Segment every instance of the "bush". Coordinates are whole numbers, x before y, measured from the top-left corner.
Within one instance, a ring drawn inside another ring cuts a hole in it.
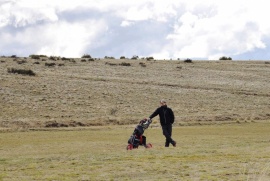
[[[15,73],[19,74],[33,76],[37,75],[31,70],[18,69],[12,68],[8,68],[8,73],[12,73],[17,74]]]
[[[72,60],[70,58],[62,57],[61,60],[70,60],[68,61]]]
[[[51,67],[57,65],[54,63],[45,63],[45,66]]]
[[[138,63],[142,66],[140,67],[146,67],[146,64],[142,62]]]
[[[230,57],[223,56],[218,59],[220,60],[232,60],[232,58]]]
[[[146,60],[151,61],[149,60],[154,60],[154,58],[152,57],[146,57]]]
[[[187,63],[192,63],[192,60],[188,58],[189,59],[185,59],[184,62]]]
[[[103,58],[108,59],[116,59],[113,57],[106,56]]]
[[[28,62],[25,60],[16,60],[18,64],[23,64]]]
[[[125,56],[121,56],[120,59],[125,59]]]
[[[91,55],[87,54],[85,54],[80,58],[92,58]]]
[[[40,59],[40,55],[29,55],[30,58],[35,59]]]
[[[54,56],[50,56],[49,59],[50,60],[52,60],[56,61],[57,59],[58,58]]]
[[[135,55],[130,59],[136,60],[140,57],[139,56]]]
[[[131,64],[129,63],[123,62],[120,64],[118,65],[125,66],[131,66]]]

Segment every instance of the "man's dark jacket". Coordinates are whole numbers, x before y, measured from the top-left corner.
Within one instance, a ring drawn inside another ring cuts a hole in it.
[[[163,105],[165,106],[162,106],[156,109],[154,113],[149,117],[151,119],[156,116],[159,115],[160,119],[160,124],[162,125],[166,125],[173,124],[174,122],[174,114],[171,108],[167,107],[167,105]]]

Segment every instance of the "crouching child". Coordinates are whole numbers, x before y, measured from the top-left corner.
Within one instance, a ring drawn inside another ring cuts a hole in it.
[[[142,120],[141,120],[134,130],[132,135],[130,137],[128,141],[128,143],[127,150],[131,150],[135,148],[138,148],[140,144],[146,148],[151,148],[152,146],[152,144],[150,143],[146,144],[146,137],[143,135],[145,130],[147,129],[152,122],[152,120],[150,119],[144,119]]]

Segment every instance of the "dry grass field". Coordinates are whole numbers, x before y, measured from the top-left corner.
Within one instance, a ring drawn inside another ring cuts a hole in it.
[[[185,180],[214,180],[265,181],[270,179],[270,66],[269,62],[257,61],[195,61],[188,63],[181,61],[142,60],[80,59],[51,60],[47,57],[43,57],[38,60],[30,58],[16,57],[0,57],[0,181],[19,180],[25,181],[34,180]],[[168,104],[174,111],[176,118],[173,129],[173,137],[177,142],[177,147],[164,148],[164,139],[157,117],[146,132],[147,140],[152,143],[154,147],[150,149],[141,148],[130,151],[125,150],[126,144],[129,137],[138,121],[150,115],[157,107],[161,98],[167,99]],[[31,70],[34,76],[22,75],[26,70]]]
[[[236,122],[249,122],[259,120],[270,120],[270,62],[258,61],[193,61],[193,63],[184,63],[184,61],[127,60],[123,59],[118,60],[98,59],[91,61],[87,59],[51,60],[47,57],[43,57],[38,60],[29,58],[22,58],[0,57],[0,128],[5,129],[22,129],[52,127],[68,127],[100,125],[119,125],[135,124],[141,119],[150,115],[157,107],[161,98],[167,99],[169,106],[174,110],[176,118],[176,125],[208,124]],[[31,76],[9,73],[8,69],[18,69],[31,70],[37,75]],[[45,66],[54,63],[56,66]],[[159,124],[157,119],[154,124]]]

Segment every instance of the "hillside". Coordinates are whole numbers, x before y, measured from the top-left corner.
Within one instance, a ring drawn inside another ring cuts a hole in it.
[[[141,119],[150,115],[158,107],[160,98],[165,98],[175,113],[176,121],[175,125],[200,124],[206,124],[236,122],[249,122],[259,120],[270,120],[270,62],[256,61],[193,61],[193,63],[186,63],[182,61],[128,60],[97,59],[93,60],[81,59],[50,60],[46,56],[40,59],[0,57],[0,128],[24,128],[82,126],[118,124],[135,124]],[[37,75],[33,76],[9,73],[10,68],[17,69],[31,70]],[[157,117],[154,123],[158,123]]]

